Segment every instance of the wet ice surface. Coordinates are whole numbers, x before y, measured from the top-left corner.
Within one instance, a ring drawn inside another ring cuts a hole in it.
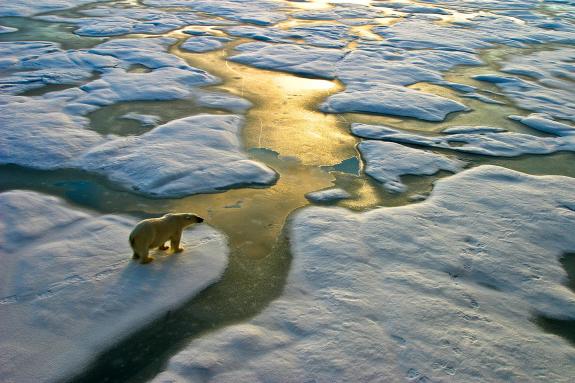
[[[100,352],[108,348],[120,338],[139,330],[147,323],[158,318],[218,280],[226,267],[228,250],[225,236],[204,224],[184,232],[183,239],[184,252],[168,256],[154,250],[156,261],[144,268],[130,258],[132,254],[127,238],[137,220],[119,215],[100,215],[74,208],[56,198],[29,191],[12,191],[0,193],[0,208],[3,218],[0,224],[0,257],[3,284],[0,290],[0,313],[3,319],[0,325],[0,354],[8,357],[0,366],[0,380],[7,382],[59,381],[74,375]]]
[[[575,247],[568,234],[575,228],[573,180],[559,177],[536,178],[493,167],[462,169],[509,156],[521,161],[528,155],[575,151],[573,87],[575,29],[572,4],[561,1],[373,1],[370,6],[321,2],[157,0],[103,2],[58,0],[3,2],[0,16],[32,16],[46,28],[41,37],[65,44],[39,40],[8,17],[0,21],[0,69],[0,163],[43,169],[80,169],[105,176],[113,186],[150,197],[174,198],[247,186],[268,186],[285,177],[290,185],[303,174],[282,171],[302,154],[266,148],[265,133],[286,129],[283,105],[306,92],[292,91],[269,112],[277,118],[261,121],[261,102],[250,99],[242,76],[259,75],[257,68],[331,80],[338,89],[307,100],[305,112],[326,112],[358,138],[334,134],[333,147],[345,147],[346,155],[320,167],[326,171],[344,172],[358,187],[340,181],[317,183],[305,197],[314,204],[361,204],[367,185],[392,191],[411,206],[357,213],[341,209],[304,208],[289,223],[293,262],[284,294],[253,320],[202,336],[173,359],[156,381],[298,381],[311,380],[342,381],[504,381],[569,381],[575,362],[574,350],[561,338],[537,328],[535,316],[575,320],[574,296],[562,285],[564,274],[556,258]],[[77,374],[86,361],[127,335],[132,312],[117,313],[121,308],[79,296],[90,290],[104,289],[98,298],[107,299],[107,283],[127,272],[161,285],[168,276],[208,270],[186,266],[159,276],[149,270],[131,269],[128,255],[113,244],[124,242],[134,218],[81,212],[47,196],[20,191],[0,194],[0,200],[34,225],[5,227],[0,249],[20,256],[4,261],[29,267],[29,272],[3,267],[18,292],[2,294],[0,309],[20,307],[9,324],[2,324],[1,355],[13,355],[11,364],[0,364],[1,380],[49,380]],[[161,288],[147,307],[138,306],[141,326],[170,305],[176,305],[219,276],[221,270],[194,281],[177,278],[167,301]],[[92,115],[129,102],[152,103],[155,108],[117,113],[118,129],[92,130]],[[428,190],[418,190],[408,199],[409,176],[458,173],[438,183],[427,201]],[[217,238],[218,254],[212,266],[225,266],[225,245],[221,234],[203,225],[187,235]],[[178,111],[170,121],[158,106],[173,101],[190,101],[189,115]],[[47,365],[36,342],[54,344],[62,359]],[[226,210],[249,211],[250,197],[243,193],[241,198],[222,200]],[[244,144],[243,126],[259,128],[258,146]],[[252,158],[268,150],[279,173]],[[90,35],[80,49],[67,49],[65,33],[80,40]],[[121,131],[121,118],[140,125],[135,136]],[[287,194],[276,205],[298,206],[283,186],[270,192]],[[133,375],[149,363],[124,360]],[[247,224],[263,218],[248,212],[239,219]],[[325,150],[299,140],[302,152]],[[92,264],[78,258],[77,247],[97,261]],[[389,193],[366,206],[389,205]],[[95,335],[85,343],[76,342],[83,330]],[[220,66],[227,66],[233,77],[219,78]],[[168,258],[152,267],[165,268],[178,258]],[[490,61],[488,50],[509,52]],[[63,341],[64,324],[75,334]],[[326,124],[330,120],[310,119],[309,124]],[[351,156],[353,171],[342,170]],[[256,255],[264,259],[278,255],[273,252]],[[91,305],[78,305],[69,305],[85,298]],[[73,321],[71,313],[91,316]],[[181,206],[177,199],[166,199],[168,205]],[[71,361],[59,348],[75,353]],[[303,78],[291,77],[286,80],[305,84]],[[104,256],[116,261],[112,271]],[[118,322],[118,327],[103,329],[105,324]],[[301,136],[319,135],[311,128]],[[97,132],[119,132],[120,136]]]
[[[308,208],[296,213],[291,226],[293,261],[284,294],[262,313],[247,323],[232,326],[192,342],[189,347],[172,358],[166,371],[158,376],[153,382],[190,381],[334,381],[436,381],[446,379],[460,381],[570,381],[571,375],[563,369],[574,364],[575,351],[566,341],[540,331],[531,320],[532,312],[567,318],[575,318],[574,294],[563,284],[565,274],[557,258],[575,246],[571,233],[575,228],[575,180],[565,177],[534,177],[496,167],[487,166],[469,170],[437,183],[431,197],[423,203],[392,209],[378,209],[360,214],[337,208]]]

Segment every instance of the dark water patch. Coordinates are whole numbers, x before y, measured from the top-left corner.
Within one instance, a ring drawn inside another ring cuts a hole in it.
[[[0,41],[47,41],[60,44],[63,49],[87,49],[104,42],[108,38],[79,36],[73,33],[76,27],[75,25],[64,23],[57,23],[21,17],[0,17],[0,25],[11,27],[18,28],[18,31],[10,33],[0,34]]]
[[[21,96],[33,97],[36,96],[41,96],[51,92],[61,91],[79,86],[76,84],[51,84],[49,85],[41,86],[37,88],[28,90],[19,94]]]
[[[575,319],[561,319],[553,318],[545,316],[537,316],[535,323],[545,331],[552,334],[562,337],[575,347]]]
[[[2,165],[0,169],[0,192],[23,189],[36,191],[60,197],[74,205],[95,210],[102,213],[112,213],[129,214],[138,217],[146,217],[161,214],[168,211],[169,203],[165,200],[150,199],[121,189],[109,181],[105,177],[96,175],[79,170],[66,169],[56,170],[44,170],[32,169],[15,165]]]
[[[567,274],[566,286],[574,292],[575,292],[575,253],[567,253],[559,259],[562,266],[565,270]]]
[[[353,157],[346,159],[335,165],[329,166],[322,166],[321,169],[329,172],[333,171],[334,172],[340,172],[358,176],[360,175],[361,167],[361,161],[356,157]]]
[[[538,315],[535,319],[535,323],[545,331],[559,336],[565,339],[575,347],[575,319],[568,319],[554,318],[543,315]],[[566,286],[575,293],[575,253],[566,253],[559,260],[567,274],[567,278],[565,282]]]

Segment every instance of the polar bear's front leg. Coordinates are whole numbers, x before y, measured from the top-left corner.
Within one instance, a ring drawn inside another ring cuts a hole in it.
[[[182,231],[180,230],[171,237],[171,246],[172,250],[176,253],[182,252],[184,250],[182,249],[184,248],[180,247],[180,243],[181,239]]]
[[[140,255],[140,263],[142,264],[146,264],[152,262],[155,258],[148,255],[148,250],[144,250]]]

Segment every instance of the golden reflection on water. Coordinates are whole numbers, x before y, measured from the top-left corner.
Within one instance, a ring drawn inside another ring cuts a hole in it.
[[[246,115],[247,123],[243,131],[243,141],[247,149],[254,148],[265,148],[275,151],[281,156],[295,157],[305,165],[333,165],[357,154],[354,146],[358,140],[349,134],[346,126],[336,115],[317,112],[317,105],[329,95],[341,91],[343,87],[340,82],[299,77],[287,73],[275,72],[254,68],[232,62],[226,59],[227,52],[232,46],[221,51],[201,54],[187,53],[175,47],[172,52],[189,61],[191,65],[205,69],[223,79],[223,85],[213,87],[247,98],[255,105]]]
[[[328,96],[343,89],[338,81],[304,78],[281,72],[275,72],[254,68],[228,61],[225,57],[237,42],[219,51],[200,54],[189,53],[181,50],[176,46],[171,49],[173,53],[185,59],[192,65],[206,70],[222,79],[222,84],[210,88],[227,91],[250,100],[254,105],[246,115],[246,124],[242,133],[245,148],[256,159],[275,169],[280,175],[277,184],[267,188],[229,190],[224,193],[199,195],[169,202],[171,211],[195,211],[206,217],[208,223],[228,234],[231,248],[252,258],[265,257],[270,253],[288,215],[297,208],[307,205],[306,193],[334,186],[334,175],[320,169],[319,165],[334,165],[358,155],[355,148],[358,139],[350,134],[346,124],[335,115],[322,113],[316,110],[318,103]],[[378,195],[365,193],[360,199],[371,205],[375,205]]]

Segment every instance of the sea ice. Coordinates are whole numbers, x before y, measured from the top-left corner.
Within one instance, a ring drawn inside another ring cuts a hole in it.
[[[281,11],[282,3],[269,0],[260,0],[256,2],[249,0],[221,0],[216,2],[209,0],[143,0],[143,4],[151,6],[162,7],[188,7],[196,11],[223,17],[230,20],[259,25],[271,25],[287,19],[287,14]]]
[[[378,9],[373,7],[369,7],[360,5],[356,5],[349,3],[344,6],[336,4],[334,7],[326,10],[314,10],[294,12],[290,15],[296,19],[311,20],[336,20],[342,23],[349,23],[355,19],[374,19],[385,16],[385,13]]]
[[[575,135],[575,127],[562,123],[554,121],[552,117],[544,114],[537,113],[533,113],[527,116],[521,116],[513,115],[508,117],[511,119],[517,121],[523,124],[532,128],[543,132],[552,134],[560,136],[564,136]]]
[[[544,29],[493,15],[474,16],[466,25],[440,25],[428,20],[417,18],[404,19],[390,26],[378,26],[371,29],[385,38],[385,43],[397,47],[411,49],[428,49],[455,50],[465,52],[474,52],[480,49],[488,48],[498,44],[521,47],[533,44],[552,43],[574,43],[573,31],[559,31]]]
[[[184,232],[183,239],[185,252],[165,257],[159,251],[155,261],[147,266],[131,260],[132,252],[128,243],[128,236],[136,221],[132,218],[115,215],[102,215],[73,208],[57,198],[29,191],[8,191],[0,194],[0,209],[3,218],[0,224],[0,256],[2,279],[0,290],[0,354],[7,358],[0,365],[0,380],[4,382],[52,382],[63,381],[75,375],[101,352],[189,299],[220,278],[227,265],[228,250],[225,236],[204,223]]]
[[[513,56],[506,61],[501,69],[506,75],[495,74],[491,75],[478,75],[473,77],[477,80],[494,83],[502,90],[505,95],[514,101],[522,108],[551,115],[553,117],[575,121],[575,93],[571,84],[575,79],[575,63],[575,48],[561,48],[554,50],[537,51],[530,54]],[[512,75],[521,76],[527,76],[527,78],[516,77]]]
[[[52,169],[65,166],[74,158],[89,148],[104,142],[105,138],[87,128],[89,122],[86,118],[69,114],[64,112],[65,104],[59,100],[4,95],[0,97],[0,164],[14,164],[43,169]]]
[[[536,314],[575,320],[575,295],[565,284],[566,274],[557,258],[575,248],[575,179],[557,176],[534,177],[494,166],[481,166],[438,181],[430,198],[417,204],[394,208],[379,208],[362,214],[339,208],[313,207],[298,211],[292,219],[290,240],[293,258],[283,295],[250,322],[233,325],[195,340],[168,363],[167,370],[156,377],[153,383],[225,381],[277,382],[315,381],[328,382],[482,381],[570,382],[575,372],[575,350],[566,340],[541,330],[535,323]]]
[[[383,187],[392,192],[404,192],[408,188],[400,181],[400,176],[407,175],[431,175],[436,173],[441,170],[453,172],[458,172],[463,169],[465,162],[439,154],[412,148],[403,145],[390,142],[381,142],[368,140],[362,142],[357,146],[366,163],[365,173],[383,183]]]
[[[343,189],[339,188],[331,188],[327,189],[308,193],[305,196],[309,201],[317,203],[322,203],[335,202],[343,199],[347,199],[352,197],[348,192]]]
[[[0,17],[7,16],[32,16],[36,14],[61,10],[79,7],[79,6],[100,1],[98,0],[44,0],[40,1],[36,0],[19,0],[17,1],[6,1],[2,2],[2,7],[0,7]]]
[[[16,28],[0,25],[0,34],[9,33],[17,31],[18,29]]]
[[[194,36],[186,40],[180,47],[183,50],[192,52],[197,53],[201,53],[219,49],[223,47],[225,42],[232,41],[229,39],[224,37],[210,36]]]
[[[246,99],[227,93],[223,92],[209,91],[198,89],[193,92],[193,98],[198,106],[203,106],[208,108],[221,109],[236,113],[243,113],[253,106],[251,102]]]
[[[88,150],[71,162],[71,166],[102,174],[118,183],[143,193],[164,197],[179,197],[200,193],[212,192],[236,186],[257,185],[268,185],[275,182],[277,175],[274,171],[259,163],[251,160],[241,151],[239,132],[243,125],[243,117],[235,115],[211,115],[201,114],[169,122],[139,136],[121,137],[114,139]]]
[[[134,112],[130,112],[121,116],[120,118],[125,119],[137,121],[141,123],[143,125],[150,126],[154,126],[158,125],[161,120],[161,117],[154,115],[141,114],[139,113]]]
[[[320,110],[331,113],[354,112],[365,112],[410,117],[430,121],[443,121],[448,113],[467,110],[466,106],[458,102],[446,98],[400,86],[382,84],[366,91],[363,87],[357,90],[349,87],[343,92],[331,96],[320,106]]]
[[[433,121],[442,121],[449,112],[468,110],[463,104],[443,97],[406,88],[398,85],[410,85],[422,81],[442,83],[442,72],[458,65],[478,65],[482,63],[472,54],[464,52],[429,51],[421,52],[412,52],[408,50],[383,46],[378,43],[363,43],[358,49],[347,53],[341,50],[310,47],[291,44],[274,44],[258,42],[239,45],[236,49],[240,52],[230,58],[231,60],[256,67],[326,78],[339,78],[346,86],[346,91],[330,96],[322,105],[320,110],[331,113],[363,112],[387,114],[412,117]]]
[[[235,48],[240,52],[230,58],[230,60],[260,68],[284,71],[298,74],[311,75],[330,79],[335,77],[335,64],[346,54],[342,50],[302,46],[293,44],[271,44],[260,42],[254,43],[246,43]]]
[[[355,135],[365,138],[431,147],[447,149],[454,151],[492,156],[513,157],[528,154],[548,154],[560,151],[575,151],[575,135],[568,135],[557,137],[543,137],[520,133],[501,131],[497,128],[485,127],[453,127],[449,134],[441,136],[427,136],[410,133],[405,133],[389,127],[363,124],[352,124],[352,131]]]

